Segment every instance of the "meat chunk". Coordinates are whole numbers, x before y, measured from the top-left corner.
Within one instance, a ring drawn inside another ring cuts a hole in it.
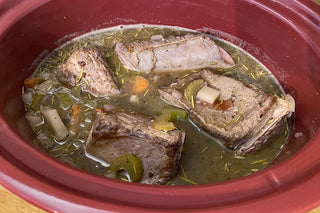
[[[140,182],[148,184],[164,184],[170,180],[177,172],[181,156],[181,149],[182,149],[186,133],[177,129],[167,132],[156,130],[152,127],[152,120],[142,116],[116,110],[114,106],[106,105],[103,113],[97,113],[91,132],[86,143],[86,149],[88,153],[108,163],[110,163],[117,158],[129,154],[133,154],[140,158],[142,162],[144,171],[143,176]]]
[[[212,135],[219,138],[224,142],[226,146],[235,149],[237,154],[242,155],[248,152],[259,149],[271,136],[278,132],[280,126],[285,118],[290,116],[294,111],[295,106],[293,98],[288,94],[283,98],[273,95],[267,94],[252,85],[246,85],[239,81],[229,77],[214,74],[213,72],[204,69],[203,71],[193,74],[182,79],[166,88],[159,89],[161,98],[176,106],[184,109],[188,112],[189,116],[194,123]],[[186,89],[191,82],[194,82],[198,79],[203,79],[204,85],[219,91],[219,97],[215,104],[208,104],[197,99],[195,95],[191,101],[184,94]],[[228,102],[228,107],[219,107],[227,102]]]
[[[203,68],[207,67],[220,68],[229,68],[234,65],[234,61],[226,51],[220,47],[216,45],[214,41],[203,35],[195,35],[189,34],[182,37],[170,37],[166,39],[152,39],[149,41],[135,42],[126,44],[118,42],[115,49],[121,62],[129,69],[136,71],[149,73],[152,71],[156,72]]]
[[[94,95],[100,97],[106,97],[115,95],[121,93],[116,83],[108,66],[104,60],[102,54],[98,50],[91,48],[81,48],[74,51],[66,62],[58,67],[59,76],[60,80],[67,82],[73,86],[77,85],[81,85],[82,90],[89,92]]]

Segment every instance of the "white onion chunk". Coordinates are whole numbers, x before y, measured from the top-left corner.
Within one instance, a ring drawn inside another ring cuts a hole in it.
[[[60,141],[66,138],[69,134],[69,132],[67,128],[64,124],[56,109],[50,108],[46,108],[41,110],[41,114],[42,114],[46,122],[51,128],[53,131],[56,138]]]
[[[218,97],[219,97],[220,93],[218,90],[212,88],[207,86],[203,86],[198,92],[197,94],[197,98],[202,101],[212,104],[213,104]]]

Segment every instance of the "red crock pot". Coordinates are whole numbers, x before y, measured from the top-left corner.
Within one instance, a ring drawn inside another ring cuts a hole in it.
[[[8,189],[34,204],[51,212],[145,212],[149,211],[164,212],[180,211],[187,212],[201,211],[206,212],[305,212],[320,205],[320,130],[320,7],[311,0],[200,0],[137,0],[133,1],[125,0],[71,0],[67,1],[61,0],[0,0],[0,166],[0,183]],[[21,97],[21,89],[24,79],[32,73],[38,62],[59,45],[77,36],[97,29],[114,26],[141,23],[150,24],[180,26],[213,34],[231,42],[247,51],[267,66],[276,77],[287,93],[291,94],[296,100],[295,122],[292,134],[285,149],[270,167],[255,174],[234,180],[211,184],[192,186],[157,186],[128,183],[93,175],[68,166],[52,158],[29,142],[32,134],[24,118],[24,109]]]

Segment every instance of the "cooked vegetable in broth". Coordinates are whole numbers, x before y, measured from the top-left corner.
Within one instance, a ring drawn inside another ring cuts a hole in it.
[[[198,32],[175,27],[153,26],[140,26],[136,26],[111,28],[84,35],[56,49],[40,64],[31,77],[26,79],[24,83],[24,91],[22,95],[26,109],[26,118],[29,122],[35,134],[38,143],[51,155],[60,160],[80,169],[99,175],[116,178],[127,181],[138,182],[143,178],[143,172],[150,171],[142,166],[145,160],[133,153],[125,154],[119,157],[114,157],[111,163],[94,154],[102,151],[92,151],[104,146],[101,138],[95,139],[93,148],[88,148],[90,137],[94,138],[96,133],[93,125],[98,113],[107,121],[106,106],[113,105],[118,110],[110,109],[111,114],[119,114],[118,118],[134,115],[140,115],[150,120],[150,128],[165,134],[179,130],[180,138],[185,137],[183,148],[176,150],[181,156],[180,162],[177,166],[178,172],[168,181],[158,183],[172,185],[183,185],[204,184],[234,179],[257,172],[267,167],[275,158],[286,143],[290,129],[290,118],[285,118],[278,130],[260,149],[240,155],[232,149],[237,149],[238,143],[225,144],[225,140],[212,134],[192,119],[192,111],[197,109],[197,103],[215,104],[215,110],[222,112],[233,109],[235,103],[233,95],[228,99],[221,100],[223,93],[219,88],[215,88],[197,76],[204,68],[198,68],[184,69],[186,64],[182,64],[182,69],[173,71],[165,70],[158,59],[153,68],[143,70],[141,66],[134,70],[125,64],[125,56],[120,57],[115,48],[118,43],[125,44],[120,48],[128,48],[128,54],[133,54],[137,47],[133,45],[144,44],[150,40],[158,42],[166,42],[171,44],[171,38],[197,38]],[[259,90],[266,94],[282,97],[286,96],[281,87],[269,71],[249,54],[229,43],[213,36],[207,34],[205,39],[191,40],[195,42],[209,42],[214,41],[222,55],[228,54],[232,57],[225,60],[226,65],[217,66],[217,62],[210,62],[211,66],[204,67],[212,75],[229,77]],[[93,84],[86,69],[87,62],[81,63],[75,61],[75,65],[80,67],[79,75],[71,76],[72,81],[62,79],[58,71],[78,49],[94,49],[103,54],[102,61],[111,72],[111,76],[105,76],[106,79],[113,78],[114,85],[106,85],[116,92],[103,96],[100,90],[90,90]],[[163,88],[176,89],[177,84],[185,100],[190,103],[190,108],[184,108],[171,103],[169,99],[160,96],[159,89]],[[236,122],[245,119],[240,116],[236,116],[232,118]],[[146,140],[138,135],[134,135],[132,140]],[[273,116],[265,125],[272,125],[275,119]],[[187,44],[180,42],[174,45],[180,48]],[[157,174],[148,172],[150,178]],[[123,138],[128,136],[119,135],[115,138]],[[153,46],[154,55],[158,54]],[[175,47],[167,47],[171,51]],[[260,106],[265,105],[259,101]],[[117,134],[123,130],[119,129]]]

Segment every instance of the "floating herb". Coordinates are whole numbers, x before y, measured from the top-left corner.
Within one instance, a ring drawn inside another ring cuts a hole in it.
[[[194,100],[194,96],[191,96],[191,103],[193,109],[195,107]]]
[[[256,78],[253,73],[250,73],[251,77],[255,80],[256,80]]]
[[[274,118],[270,119],[267,123],[267,125],[273,124],[272,123],[276,120]]]
[[[194,184],[192,185],[197,185],[197,183],[187,178],[186,178],[179,176],[180,179],[189,183]]]
[[[239,120],[242,116],[243,115],[241,115],[237,116],[237,118],[235,120],[235,122],[238,122]]]
[[[181,172],[184,178],[187,178],[183,165],[181,164],[180,166]]]
[[[205,146],[201,151],[201,153],[204,153],[208,148],[208,146]]]
[[[245,159],[245,157],[243,156],[237,156],[237,155],[233,157],[236,159]]]
[[[86,84],[89,88],[90,86],[90,85],[86,79],[84,77],[83,80]]]
[[[261,163],[266,162],[266,159],[262,159],[260,160],[259,160],[251,162],[252,166],[254,164],[258,164]]]
[[[84,67],[85,66],[81,67],[80,74],[77,80],[76,79],[76,84],[78,84],[81,80],[83,76],[84,68]]]
[[[225,172],[229,172],[230,171],[228,163],[225,163],[224,170]]]

